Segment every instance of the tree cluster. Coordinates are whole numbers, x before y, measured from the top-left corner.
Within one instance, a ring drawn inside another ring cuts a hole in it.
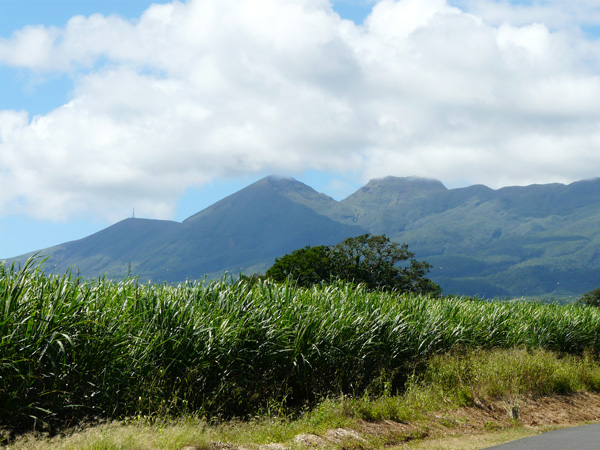
[[[390,290],[423,294],[441,295],[441,287],[425,277],[431,267],[427,262],[414,260],[414,253],[410,252],[407,245],[395,243],[383,235],[374,236],[366,234],[357,237],[349,238],[333,246],[308,246],[276,259],[274,265],[266,271],[266,276],[277,281],[293,278],[300,286],[307,286],[332,280],[340,280],[364,284],[369,290]]]
[[[579,300],[579,303],[584,305],[596,307],[600,307],[600,288],[597,288],[584,294]]]

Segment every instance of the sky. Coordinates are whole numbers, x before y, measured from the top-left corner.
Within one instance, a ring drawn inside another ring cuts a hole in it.
[[[595,0],[226,0],[0,0],[0,258],[7,258],[83,237],[130,216],[179,221],[268,174],[292,176],[339,201],[373,178],[391,175],[436,178],[452,189],[480,183],[493,188],[555,182],[566,183],[598,176],[600,165],[600,3]]]

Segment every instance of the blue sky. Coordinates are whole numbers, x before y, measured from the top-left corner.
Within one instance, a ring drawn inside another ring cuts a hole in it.
[[[2,13],[0,17],[0,37],[9,38],[14,31],[30,25],[39,25],[64,27],[75,14],[87,16],[98,13],[106,15],[116,14],[130,20],[136,20],[152,3],[170,3],[167,0],[16,0],[1,0]],[[68,98],[72,85],[72,79],[66,74],[47,74],[41,75],[7,67],[0,67],[2,109],[26,109],[31,115],[47,113],[64,103]],[[371,10],[370,2],[358,0],[334,1],[334,8],[341,16],[360,24]]]
[[[115,14],[129,20],[136,20],[153,3],[170,3],[166,0],[2,0],[2,13],[0,17],[0,37],[9,38],[13,32],[29,25],[38,25],[64,27],[74,15],[88,16],[99,13],[105,15]],[[100,218],[81,218],[62,220],[48,220],[32,218],[26,214],[8,214],[0,217],[0,259],[18,255],[87,236],[108,226],[114,222]],[[0,65],[0,109],[26,110],[31,116],[48,113],[68,101],[73,87],[73,78],[68,73],[39,73]],[[248,185],[269,172],[238,177],[216,179],[200,187],[189,187],[176,201],[174,220],[181,221],[202,209]],[[351,0],[334,2],[334,9],[342,17],[360,24],[372,8],[370,2]],[[321,191],[331,183],[336,175],[314,171],[306,171],[296,175],[298,179]],[[328,194],[340,198],[360,187],[360,183],[347,180],[336,184]],[[132,214],[136,207],[132,203]],[[335,186],[340,186],[336,192]]]
[[[415,175],[436,178],[451,188],[480,183],[496,188],[508,185],[571,181],[598,176],[600,135],[600,7],[591,1],[399,0],[192,0],[185,2],[133,0],[0,0],[0,258],[10,257],[88,235],[132,214],[141,217],[181,220],[269,173],[290,175],[335,198],[341,199],[374,177]]]
[[[88,16],[94,14],[111,15],[115,14],[129,20],[136,20],[152,4],[160,4],[171,3],[167,0],[1,0],[3,12],[0,16],[0,37],[9,38],[13,32],[29,25],[39,25],[64,27],[71,18],[76,15]],[[73,78],[66,73],[46,73],[42,74],[0,65],[0,108],[5,109],[25,110],[31,115],[45,114],[67,102],[73,88]],[[372,2],[361,0],[342,0],[333,2],[333,8],[342,17],[360,24],[371,10]],[[234,193],[256,177],[251,176],[246,179],[225,181],[219,179],[205,187],[207,191],[215,191],[205,203],[211,204],[222,197],[222,191]],[[317,184],[322,183],[321,177],[309,172],[304,175],[305,181]]]

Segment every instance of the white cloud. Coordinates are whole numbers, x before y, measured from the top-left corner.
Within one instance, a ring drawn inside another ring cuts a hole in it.
[[[401,1],[387,0],[380,0],[373,8],[371,15],[367,18],[365,22],[370,34],[388,40],[396,41],[395,45],[401,44],[409,35],[420,28],[424,27],[431,23],[438,16],[459,13],[459,10],[448,6],[445,0],[405,0]]]
[[[307,169],[359,173],[366,178],[388,175],[414,175],[436,177],[450,185],[465,181],[493,186],[572,180],[594,176],[600,164],[600,111],[599,44],[573,31],[573,23],[561,30],[542,21],[555,13],[558,2],[543,3],[535,21],[525,21],[521,7],[488,2],[485,10],[465,2],[462,10],[442,0],[380,0],[362,27],[339,18],[327,0],[199,0],[152,6],[134,23],[114,16],[73,17],[64,28],[27,27],[0,41],[0,64],[41,72],[66,72],[76,81],[69,103],[36,118],[17,111],[0,111],[0,214],[24,212],[40,218],[58,219],[89,214],[111,219],[127,216],[133,205],[149,217],[172,217],[175,200],[186,188],[226,176],[253,173],[301,173]],[[589,3],[592,15],[598,9]]]
[[[570,29],[589,26],[597,26],[600,22],[600,4],[595,0],[529,0],[512,3],[506,0],[452,0],[452,3],[459,5],[474,14],[480,17],[487,23],[496,26],[506,23],[510,23],[516,26],[521,26],[533,23],[543,23],[553,29]]]

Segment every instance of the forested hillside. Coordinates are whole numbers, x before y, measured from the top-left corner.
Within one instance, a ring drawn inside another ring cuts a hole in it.
[[[331,245],[349,237],[367,233],[384,234],[396,242],[407,243],[416,257],[432,264],[431,279],[441,285],[445,293],[497,297],[540,296],[578,296],[600,285],[600,178],[576,182],[569,185],[556,184],[509,187],[495,190],[479,185],[449,190],[438,180],[389,177],[373,180],[353,194],[339,202],[291,178],[267,177],[197,213],[181,223],[146,219],[126,219],[89,237],[42,250],[40,254],[50,256],[46,266],[60,272],[72,267],[85,277],[107,276],[121,278],[128,274],[151,280],[173,282],[218,276],[224,273],[263,273],[277,257],[308,245]]]

